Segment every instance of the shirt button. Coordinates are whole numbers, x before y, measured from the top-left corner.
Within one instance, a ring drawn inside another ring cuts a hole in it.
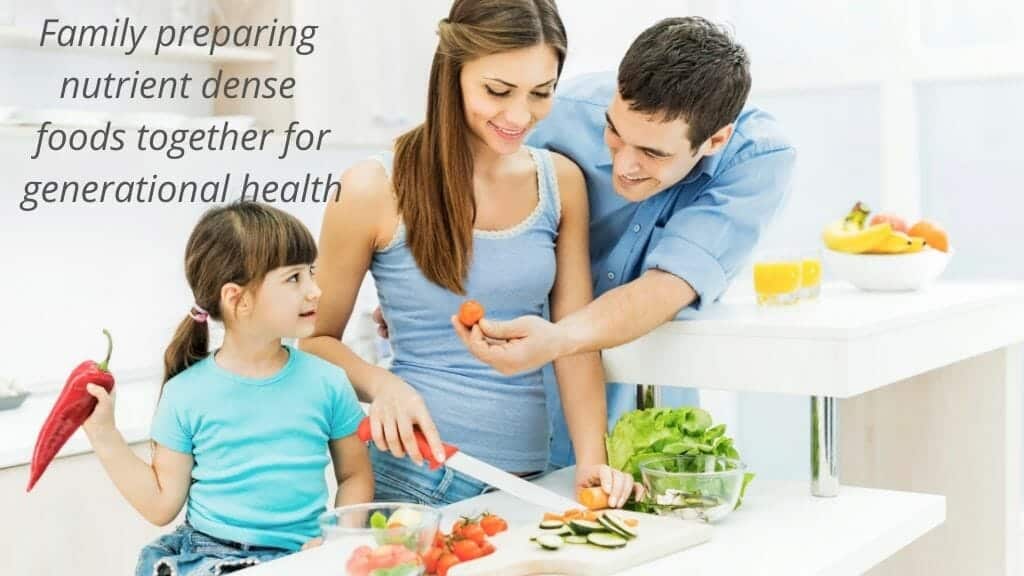
[[[615,279],[615,275],[614,273],[609,271],[607,274],[607,278],[610,280],[614,280]]]
[[[641,228],[641,225],[637,224],[633,226],[633,232],[640,232]]]

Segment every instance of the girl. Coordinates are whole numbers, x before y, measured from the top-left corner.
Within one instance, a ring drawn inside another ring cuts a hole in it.
[[[488,489],[482,483],[444,468],[426,471],[412,432],[418,425],[441,460],[440,436],[466,453],[521,476],[534,476],[544,471],[548,460],[548,424],[541,370],[505,377],[472,357],[449,322],[465,298],[481,301],[492,319],[542,313],[548,304],[555,320],[583,307],[591,298],[586,191],[581,171],[563,156],[522,146],[528,131],[549,112],[566,49],[565,31],[552,0],[456,0],[438,29],[439,43],[431,70],[425,123],[398,138],[393,153],[355,165],[344,174],[340,200],[327,207],[321,236],[323,303],[315,337],[302,342],[304,348],[345,368],[360,395],[371,403],[376,499],[413,500],[438,506],[477,495]],[[611,505],[622,505],[633,488],[632,477],[607,467],[604,442],[606,412],[603,373],[597,353],[558,360],[555,368],[578,461],[576,480],[580,487],[598,484],[610,494]],[[390,371],[364,362],[339,340],[351,313],[358,289],[368,268],[374,277],[395,356]]]
[[[366,502],[373,496],[373,477],[365,447],[354,434],[363,414],[344,372],[325,361],[282,344],[282,338],[301,338],[313,333],[320,291],[312,276],[317,250],[311,234],[296,218],[268,206],[244,202],[211,209],[204,214],[187,241],[185,270],[195,303],[165,352],[165,378],[151,432],[154,443],[151,465],[134,455],[114,425],[113,399],[101,386],[89,385],[89,391],[99,402],[84,426],[89,441],[121,494],[150,522],[162,526],[172,522],[187,501],[185,524],[141,550],[136,576],[170,575],[183,576],[220,574],[288,554],[313,543],[319,534],[318,515],[324,511],[328,492],[324,479],[329,450],[338,484],[336,505]],[[208,354],[209,318],[225,323],[223,347]]]

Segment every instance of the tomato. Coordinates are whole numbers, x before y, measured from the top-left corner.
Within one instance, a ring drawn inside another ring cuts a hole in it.
[[[437,565],[437,576],[447,576],[448,569],[461,562],[453,553],[445,553],[440,558]]]
[[[482,305],[478,302],[474,300],[467,300],[460,307],[458,315],[459,321],[469,329],[476,324],[484,317],[485,311]]]
[[[428,574],[432,574],[436,571],[438,563],[441,557],[446,552],[441,548],[433,547],[423,557],[425,567]]]
[[[490,542],[488,541],[480,546],[480,557],[486,556],[491,554],[495,552],[495,546]]]
[[[471,540],[479,545],[486,541],[487,535],[482,527],[476,523],[467,524],[461,528],[461,537],[464,539]]]
[[[498,516],[490,514],[485,514],[481,520],[480,525],[488,537],[489,536],[493,536],[508,529],[508,524],[504,519]]]
[[[481,552],[480,545],[476,542],[472,540],[459,540],[453,543],[452,550],[456,557],[461,561],[467,561],[475,559],[481,556]]]

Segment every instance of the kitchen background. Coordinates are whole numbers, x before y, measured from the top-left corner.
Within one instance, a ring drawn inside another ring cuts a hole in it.
[[[268,153],[207,153],[176,161],[131,152],[52,154],[31,162],[35,130],[12,122],[0,127],[0,241],[3,269],[0,374],[33,391],[57,388],[72,365],[103,350],[99,328],[109,326],[115,337],[113,367],[123,385],[151,383],[158,377],[163,347],[192,302],[181,272],[185,238],[203,206],[44,206],[31,213],[17,209],[24,182],[30,179],[159,177],[204,179],[247,170],[260,180],[295,180],[306,174],[335,174],[378,148],[421,116],[436,21],[447,13],[448,0],[311,1],[183,0],[156,3],[131,0],[0,0],[0,120],[42,109],[62,109],[67,122],[95,120],[95,114],[158,113],[200,119],[216,115],[249,116],[256,124],[281,128],[294,119],[311,128],[332,128],[334,137],[327,149],[278,160]],[[614,1],[561,0],[559,4],[570,38],[570,53],[563,77],[615,67],[632,38],[661,17],[696,14],[729,23],[753,57],[753,102],[776,115],[798,148],[799,164],[789,204],[762,242],[760,250],[817,248],[822,225],[846,212],[855,199],[914,218],[925,215],[946,225],[957,251],[945,280],[1024,279],[1024,268],[1015,254],[1024,239],[1024,196],[1018,173],[1019,136],[1024,130],[1024,4],[1013,0],[863,0],[856,2],[829,0],[650,0],[629,5]],[[187,48],[156,58],[98,51],[37,49],[39,22],[45,16],[68,22],[108,23],[125,15],[140,23],[267,22],[271,19],[321,25],[314,55],[302,57],[289,50],[234,50],[212,59]],[[128,73],[208,75],[220,67],[233,74],[296,75],[296,100],[257,104],[193,101],[61,102],[57,96],[61,77]],[[809,474],[807,398],[707,391],[701,400],[717,419],[727,423],[750,467],[764,478],[805,479]],[[372,290],[364,290],[359,317],[345,337],[367,355],[377,352],[367,317],[374,304]],[[319,233],[321,209],[318,205],[285,205]],[[750,290],[746,272],[734,284],[735,290]]]

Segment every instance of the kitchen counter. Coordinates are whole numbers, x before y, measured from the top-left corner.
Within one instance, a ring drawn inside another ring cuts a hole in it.
[[[945,495],[948,515],[944,525],[908,547],[872,574],[989,575],[1021,573],[1021,386],[1024,363],[1024,284],[938,284],[922,292],[870,293],[839,285],[825,285],[819,300],[780,308],[758,308],[750,294],[735,293],[691,318],[665,324],[642,338],[602,354],[609,380],[627,383],[805,395],[811,397],[812,491],[837,495],[837,502],[858,493],[852,486]],[[843,517],[820,521],[841,524]]]
[[[763,482],[756,479],[750,486],[742,507],[715,525],[710,542],[628,570],[624,575],[683,574],[695,576],[755,575],[762,576],[841,576],[861,574],[943,522],[946,506],[942,496],[859,488],[845,488],[842,498],[824,499],[809,496],[805,484],[790,482]],[[304,552],[248,570],[246,576],[272,576],[294,574],[309,576],[336,576],[346,560],[338,545],[329,542],[318,549]],[[497,491],[445,508],[444,526],[449,526],[456,517],[490,511],[504,516],[512,526],[537,523],[544,511]],[[537,480],[539,484],[567,496],[572,494],[573,471],[570,467]]]

